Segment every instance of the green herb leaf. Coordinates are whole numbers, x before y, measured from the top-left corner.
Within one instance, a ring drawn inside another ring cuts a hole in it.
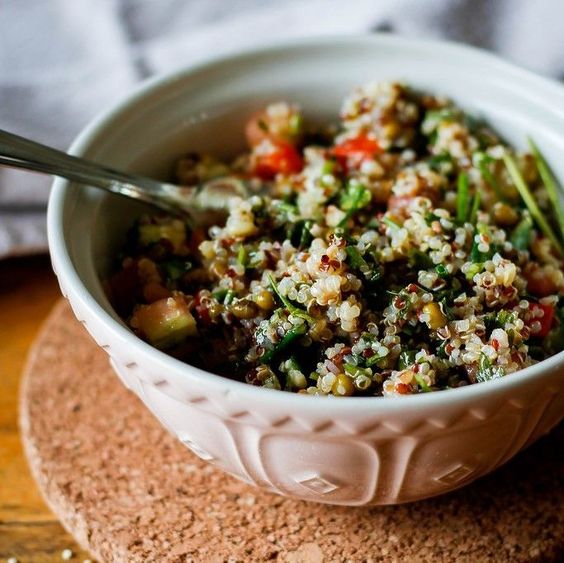
[[[437,264],[435,268],[436,273],[442,278],[445,279],[449,278],[450,276],[449,272],[443,264]]]
[[[446,349],[447,341],[442,341],[440,345],[437,349],[437,350],[436,354],[438,358],[444,359],[448,359],[448,355],[446,351]]]
[[[310,230],[313,225],[313,221],[309,220],[300,220],[292,224],[288,230],[287,237],[295,248],[302,249],[307,248],[311,243],[313,237]]]
[[[518,250],[528,250],[531,240],[533,226],[533,222],[529,214],[526,211],[521,220],[511,234],[510,240],[514,248]]]
[[[222,302],[223,302],[229,290],[225,289],[221,289],[217,291],[212,293],[212,297],[214,297],[217,301]]]
[[[418,269],[427,269],[431,268],[435,265],[429,255],[416,248],[411,248],[408,252],[408,263],[412,266]]]
[[[180,259],[172,259],[164,262],[160,264],[164,271],[167,278],[173,281],[175,281],[181,277],[192,268],[192,263],[188,261]]]
[[[301,309],[290,302],[287,297],[281,294],[275,281],[272,275],[268,273],[268,278],[271,286],[274,292],[283,304],[290,314],[304,319],[309,322],[315,322],[314,318],[307,314],[305,310]]]
[[[407,368],[415,363],[415,359],[416,351],[414,350],[408,350],[401,352],[398,361],[398,370],[403,370]]]
[[[340,222],[338,226],[343,227],[355,212],[367,206],[370,202],[372,197],[370,191],[363,185],[357,182],[350,182],[341,196],[339,205],[342,210],[346,212],[345,217]]]
[[[504,374],[503,368],[497,366],[493,366],[491,362],[487,356],[483,353],[481,353],[478,366],[478,370],[476,374],[476,378],[477,382],[483,382],[498,378],[503,376]]]
[[[345,192],[341,195],[340,202],[340,208],[345,211],[355,210],[365,206],[371,201],[371,194],[364,185],[356,182],[350,182],[347,186]]]

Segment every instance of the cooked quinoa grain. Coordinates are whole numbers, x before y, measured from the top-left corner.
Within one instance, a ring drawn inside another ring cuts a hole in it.
[[[177,165],[178,181],[194,183],[230,173],[270,193],[234,202],[225,223],[197,230],[177,219],[160,215],[142,217],[132,228],[118,270],[107,284],[114,306],[139,336],[175,357],[218,374],[268,388],[318,395],[407,395],[457,387],[506,376],[564,349],[563,215],[555,205],[555,180],[546,176],[546,163],[533,144],[531,155],[516,152],[487,127],[445,99],[418,93],[399,83],[371,83],[354,91],[343,104],[338,125],[311,131],[296,105],[277,102],[252,116],[245,131],[250,149],[230,166],[207,155],[188,154]]]

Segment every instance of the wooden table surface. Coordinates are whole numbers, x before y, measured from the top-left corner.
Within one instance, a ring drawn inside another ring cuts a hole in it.
[[[87,552],[82,551],[46,506],[30,474],[20,441],[18,427],[18,398],[20,378],[27,354],[41,324],[60,295],[56,279],[52,272],[49,259],[45,255],[0,261],[0,479],[0,562],[14,556],[20,563],[62,561],[61,553],[65,549],[71,549],[73,553],[72,561],[82,561],[90,558]]]

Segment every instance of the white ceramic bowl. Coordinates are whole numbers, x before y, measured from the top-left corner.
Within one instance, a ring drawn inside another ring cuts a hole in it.
[[[399,398],[321,398],[273,391],[222,378],[177,361],[136,338],[113,311],[104,294],[99,279],[105,275],[131,221],[142,210],[138,204],[57,179],[50,198],[48,224],[52,260],[63,291],[78,318],[108,355],[116,372],[171,432],[202,458],[247,482],[277,493],[303,499],[343,505],[390,504],[425,498],[460,487],[498,467],[560,421],[564,405],[563,378],[564,352],[509,377],[459,389]],[[561,178],[564,172],[564,90],[556,84],[473,49],[445,43],[416,41],[385,35],[310,40],[243,53],[151,81],[90,124],[72,145],[71,152],[122,168],[159,176],[166,175],[176,157],[189,148],[230,155],[243,145],[242,125],[251,112],[267,101],[284,99],[299,102],[307,115],[317,120],[335,116],[344,95],[354,86],[372,80],[398,79],[431,92],[447,94],[472,113],[484,116],[511,141],[522,146],[528,133],[534,137]]]

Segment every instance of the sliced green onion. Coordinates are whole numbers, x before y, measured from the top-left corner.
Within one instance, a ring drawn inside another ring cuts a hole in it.
[[[437,264],[435,268],[436,273],[442,278],[446,279],[450,276],[449,272],[443,264]]]
[[[562,187],[558,184],[547,163],[537,146],[531,138],[528,138],[529,145],[535,161],[538,170],[551,202],[555,209],[562,236],[561,238],[564,239],[564,209],[559,198],[558,191],[564,193]]]
[[[465,276],[468,281],[472,281],[475,275],[481,272],[483,268],[483,262],[475,262],[470,265],[470,266],[466,272]]]
[[[237,256],[237,261],[240,265],[245,266],[246,266],[247,262],[247,258],[248,258],[246,250],[243,244],[240,245]]]
[[[550,239],[560,255],[564,255],[564,249],[561,243],[546,220],[538,206],[531,192],[517,166],[514,160],[508,153],[503,154],[503,160],[515,186],[519,192],[534,220],[545,235]]]
[[[372,377],[372,371],[367,368],[363,368],[353,364],[345,363],[344,362],[343,366],[345,373],[346,373],[354,378],[360,375],[363,375],[367,377]]]
[[[212,293],[212,297],[214,297],[217,301],[222,302],[223,302],[229,290],[225,289],[220,289]]]
[[[224,298],[224,305],[228,305],[232,302],[235,297],[235,295],[234,291],[230,289],[230,290],[227,291]]]
[[[419,386],[422,390],[424,392],[431,392],[432,390],[426,383],[423,378],[422,375],[417,373],[416,375],[415,373],[415,378]]]
[[[469,189],[468,182],[468,177],[466,173],[462,172],[458,175],[457,188],[457,196],[456,200],[457,220],[462,225],[466,220],[468,213],[468,201],[469,197],[468,193]]]
[[[378,361],[382,360],[387,356],[383,355],[381,356],[377,355],[373,355],[375,356],[372,356],[366,360],[366,365],[367,367],[371,367],[377,363]]]

